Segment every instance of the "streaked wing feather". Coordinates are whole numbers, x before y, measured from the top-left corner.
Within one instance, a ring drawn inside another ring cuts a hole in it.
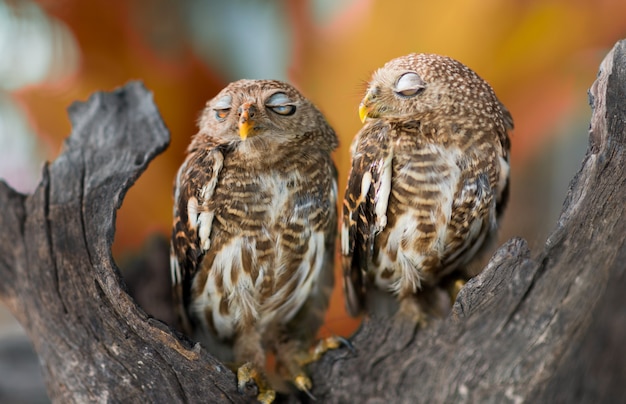
[[[297,314],[288,324],[290,334],[297,336],[298,340],[306,341],[308,344],[312,342],[321,326],[324,322],[335,280],[335,258],[337,235],[337,172],[336,167],[332,163],[332,184],[329,197],[330,203],[329,221],[325,229],[324,246],[323,266],[315,285],[303,306],[299,310]]]
[[[511,144],[508,132],[514,129],[514,122],[512,116],[509,111],[504,105],[500,103],[500,107],[503,113],[505,124],[505,132],[498,132],[498,137],[501,143],[504,153],[503,159],[509,164],[509,160]],[[497,217],[500,218],[508,202],[510,191],[510,185],[509,177],[507,176],[505,185],[501,191],[496,206]]]
[[[205,251],[202,247],[208,245],[210,233],[212,222],[212,212],[208,211],[206,202],[212,198],[223,161],[222,151],[216,147],[190,149],[187,158],[180,168],[175,183],[174,222],[171,240],[171,255],[173,294],[174,302],[179,313],[180,322],[184,331],[191,333],[192,324],[186,313],[185,309],[189,304],[193,279],[197,271],[202,257]]]
[[[445,266],[456,266],[458,262],[462,262],[467,257],[474,256],[484,243],[492,229],[490,224],[494,200],[494,196],[489,183],[489,174],[486,170],[481,172],[474,172],[464,171],[459,180],[458,188],[454,197],[449,229],[449,234],[443,256]],[[482,214],[482,217],[477,217],[476,214]]]
[[[386,221],[377,216],[377,212],[385,211],[389,195],[389,190],[391,155],[391,150],[388,138],[389,126],[379,121],[366,125],[358,134],[354,146],[354,153],[343,205],[343,220],[341,236],[343,277],[347,311],[354,316],[358,315],[364,307],[367,279],[368,261],[371,259],[375,234],[383,229]]]

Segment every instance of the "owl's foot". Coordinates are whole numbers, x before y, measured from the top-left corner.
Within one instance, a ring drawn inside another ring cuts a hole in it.
[[[319,360],[322,356],[324,354],[330,350],[340,348],[342,345],[347,347],[350,351],[354,352],[354,349],[351,343],[345,338],[338,336],[331,336],[319,340],[309,351],[300,353],[297,357],[298,362],[300,366],[304,366],[308,364]]]
[[[400,300],[400,306],[397,315],[395,316],[395,320],[401,322],[409,322],[416,325],[420,328],[424,328],[428,326],[429,321],[429,317],[427,313],[423,310],[419,302],[415,299],[411,297],[407,297]]]
[[[297,389],[307,394],[311,399],[315,400],[315,397],[311,394],[312,382],[304,370],[305,366],[320,359],[322,355],[330,350],[345,346],[354,351],[353,347],[349,341],[339,336],[332,336],[320,340],[312,347],[308,350],[303,350],[297,347],[288,354],[289,350],[284,350],[279,360],[281,374],[292,382]]]
[[[260,370],[250,362],[247,362],[237,369],[238,389],[243,395],[254,383],[258,388],[257,400],[264,404],[271,404],[275,399],[276,393],[270,386],[263,372]]]
[[[447,289],[450,299],[451,305],[452,303],[453,305],[456,300],[457,296],[460,291],[464,286],[467,282],[463,279],[457,279],[449,285]]]

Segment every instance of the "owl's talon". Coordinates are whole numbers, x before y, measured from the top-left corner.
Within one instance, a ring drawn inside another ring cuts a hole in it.
[[[258,401],[264,404],[271,404],[275,399],[276,393],[269,385],[262,372],[257,369],[252,363],[248,362],[237,368],[237,375],[238,389],[240,393],[245,394],[252,385],[256,385],[258,391],[257,398]]]
[[[312,387],[312,383],[311,379],[307,376],[303,374],[300,374],[294,378],[293,383],[296,387],[299,390],[307,394],[312,400],[316,401],[316,400],[315,396],[309,391]]]
[[[335,336],[335,337],[339,342],[341,347],[341,345],[342,345],[346,347],[352,354],[356,354],[356,350],[353,344],[347,339],[343,337],[339,336]]]

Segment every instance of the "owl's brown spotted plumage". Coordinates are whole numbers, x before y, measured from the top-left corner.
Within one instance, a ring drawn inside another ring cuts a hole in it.
[[[323,319],[333,282],[333,263],[336,227],[336,174],[330,155],[338,143],[335,133],[318,109],[292,86],[282,82],[269,80],[240,80],[229,85],[207,103],[199,122],[199,131],[192,139],[186,159],[180,168],[175,183],[174,223],[172,237],[172,276],[176,301],[181,303],[181,319],[186,332],[192,332],[219,358],[239,366],[238,375],[241,388],[252,378],[256,381],[260,390],[259,399],[266,402],[273,400],[273,392],[262,375],[267,351],[275,353],[278,370],[303,390],[310,388],[310,382],[302,370],[303,354],[309,347]]]
[[[372,294],[397,297],[400,311],[420,321],[424,320],[432,302],[428,294],[440,286],[442,279],[455,271],[463,271],[494,232],[508,195],[510,142],[507,133],[513,126],[511,115],[496,97],[491,87],[473,71],[456,60],[434,54],[410,54],[390,61],[374,73],[359,109],[360,116],[365,124],[352,143],[352,166],[344,199],[341,238],[345,289],[348,311],[354,316],[364,309],[376,312],[377,302],[371,299]]]

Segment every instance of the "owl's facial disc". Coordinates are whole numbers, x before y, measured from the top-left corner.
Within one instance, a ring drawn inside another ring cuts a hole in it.
[[[255,120],[253,119],[257,113],[257,107],[251,102],[245,102],[238,108],[239,118],[238,125],[240,138],[245,141],[249,136],[253,136],[255,134],[256,130],[255,126],[256,124]]]

